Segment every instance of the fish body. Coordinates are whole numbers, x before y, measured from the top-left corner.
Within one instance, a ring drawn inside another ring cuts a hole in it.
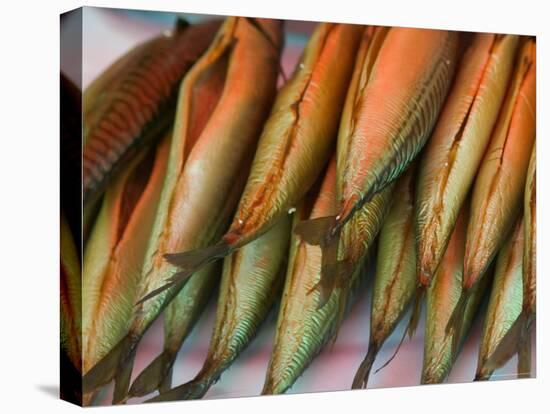
[[[424,356],[421,380],[421,384],[431,384],[443,382],[449,374],[469,331],[489,280],[488,274],[483,275],[478,285],[473,289],[472,294],[467,300],[458,329],[450,332],[446,329],[454,309],[460,298],[462,289],[463,259],[464,255],[468,215],[468,207],[466,204],[461,211],[446,251],[432,283],[427,291],[427,311],[424,341]]]
[[[179,399],[194,399],[201,398],[253,339],[263,321],[279,296],[283,285],[287,261],[292,218],[288,214],[266,233],[229,256],[225,258],[216,315],[216,319],[208,353],[202,368],[192,381],[163,392],[150,401],[171,401]]]
[[[148,239],[155,217],[156,207],[160,198],[160,191],[165,176],[170,140],[169,134],[160,142],[157,151],[143,150],[111,184],[105,194],[103,202],[84,254],[82,281],[82,299],[83,372],[85,373],[113,348],[127,332],[129,322],[135,301]]]
[[[146,331],[188,280],[171,284],[158,295],[154,293],[179,271],[163,259],[166,252],[199,248],[209,245],[224,232],[233,213],[245,182],[256,143],[275,94],[278,63],[282,41],[281,22],[273,20],[260,20],[260,24],[280,48],[276,51],[263,34],[244,18],[231,17],[226,19],[209,49],[190,70],[181,85],[167,170],[156,215],[141,272],[138,297],[142,299],[134,307],[127,334],[84,378],[85,389],[92,390],[115,378],[114,402],[123,401],[126,397],[137,344]]]
[[[519,219],[510,236],[499,252],[496,263],[494,278],[485,319],[480,348],[476,373],[476,380],[489,379],[495,370],[501,366],[517,352],[517,347],[509,347],[506,355],[502,355],[495,359],[494,354],[500,343],[519,316],[522,310],[523,292],[522,279],[524,247],[524,228],[523,219]]]
[[[419,282],[428,286],[444,253],[453,230],[461,207],[475,178],[477,171],[489,142],[513,69],[515,52],[519,43],[519,35],[476,34],[461,60],[454,82],[437,123],[423,153],[419,168],[415,226],[416,230]]]
[[[300,224],[296,230],[308,243],[321,246],[324,254],[329,255],[325,261],[327,265],[333,257],[342,228],[358,211],[378,193],[399,176],[420,151],[430,135],[451,83],[457,58],[458,34],[454,32],[420,29],[396,28],[376,28],[364,36],[362,45],[364,51],[358,55],[355,81],[348,92],[346,106],[349,115],[338,136],[338,166],[340,187],[336,215]]]
[[[179,351],[183,343],[192,330],[219,284],[221,269],[216,262],[208,265],[193,275],[167,307],[164,312],[164,339],[163,350],[138,376],[132,384],[128,393],[128,398],[146,395],[158,389],[162,393],[167,391],[171,388],[172,370]]]
[[[414,230],[414,196],[415,192],[414,177],[414,170],[411,166],[397,181],[392,197],[391,207],[380,232],[370,320],[370,335],[367,353],[356,374],[352,384],[352,388],[365,388],[375,359],[385,340],[389,337],[405,314],[414,296],[416,288],[416,264]]]
[[[535,137],[535,94],[536,90],[535,67],[535,41],[525,39],[517,57],[515,69],[488,148],[479,170],[473,189],[471,211],[465,253],[463,286],[466,291],[473,286],[489,265],[512,228],[521,211],[528,166]]]
[[[289,260],[277,324],[273,348],[267,372],[262,394],[280,394],[289,389],[327,342],[336,334],[339,322],[338,317],[339,300],[344,296],[339,289],[347,289],[347,295],[352,295],[356,291],[364,273],[362,263],[358,263],[352,271],[351,283],[342,288],[338,287],[322,307],[318,307],[321,293],[316,287],[320,280],[321,262],[321,252],[318,246],[310,246],[294,233],[291,239]],[[326,215],[334,212],[335,204],[336,165],[334,159],[330,164],[318,193],[312,191],[297,209],[293,225],[305,218]]]
[[[83,196],[85,205],[92,203],[102,194],[111,178],[121,172],[124,167],[141,148],[150,144],[167,130],[173,122],[178,87],[183,76],[209,46],[220,24],[217,20],[191,26],[179,21],[172,32],[163,34],[137,46],[116,61],[87,88],[83,95]]]
[[[347,87],[352,73],[354,58],[363,27],[355,25],[323,23],[318,25],[306,47],[293,75],[279,92],[260,138],[249,176],[236,213],[228,230],[217,244],[206,249],[167,255],[167,260],[190,274],[208,262],[222,258],[260,236],[297,205],[322,171],[330,156],[336,134]]]

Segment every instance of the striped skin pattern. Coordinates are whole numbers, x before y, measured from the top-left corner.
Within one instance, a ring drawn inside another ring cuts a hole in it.
[[[397,180],[390,210],[380,232],[377,260],[371,311],[369,344],[367,353],[357,372],[353,381],[352,388],[366,388],[371,370],[378,352],[404,315],[414,296],[416,285],[416,268],[415,247],[413,226],[414,216],[414,174],[415,170],[413,165]]]
[[[259,238],[225,258],[217,308],[216,319],[208,353],[201,370],[192,381],[162,393],[150,401],[170,401],[180,399],[195,399],[203,397],[210,387],[250,343],[275,302],[279,298],[284,279],[286,269],[292,217],[288,215],[283,218],[271,229]]]
[[[83,188],[85,205],[103,192],[109,180],[120,171],[122,165],[130,160],[138,149],[160,135],[172,122],[179,83],[185,73],[207,48],[219,26],[219,22],[210,22],[186,28],[178,26],[172,34],[162,35],[136,47],[121,58],[84,92],[84,121]]]
[[[284,214],[298,203],[305,193],[313,184],[329,158],[331,145],[334,141],[341,109],[353,66],[353,59],[360,39],[361,26],[324,23],[319,25],[312,36],[292,77],[279,93],[263,132],[253,164],[251,174],[242,196],[236,216],[224,239],[231,246],[241,246],[257,237],[271,226]]]
[[[461,207],[472,184],[490,139],[492,130],[497,118],[513,68],[519,37],[511,35],[477,34],[463,56],[453,85],[433,133],[423,153],[418,178],[418,193],[416,207],[415,229],[417,241],[417,257],[419,281],[424,285],[428,285],[445,251]]]
[[[338,311],[340,299],[343,296],[348,304],[359,288],[359,283],[364,275],[363,267],[360,263],[356,267],[346,292],[342,295],[339,288],[335,290],[322,308],[318,307],[320,292],[314,288],[320,280],[321,260],[321,252],[318,246],[310,246],[293,233],[291,240],[289,260],[272,353],[262,394],[280,394],[290,388],[328,341],[335,337],[338,326]],[[329,167],[310,213],[305,200],[297,209],[294,224],[306,218],[320,216],[333,213],[335,205],[335,161]]]
[[[491,357],[522,311],[522,298],[523,292],[522,281],[524,242],[524,220],[520,217],[510,236],[499,252],[496,263],[494,279],[483,328],[476,372],[476,380],[488,380],[495,370],[508,361],[516,352],[516,348],[509,348],[506,355],[502,355],[496,361]]]
[[[339,161],[346,164],[338,167],[342,175],[338,181],[342,183],[336,227],[342,227],[363,204],[371,199],[375,194],[400,175],[424,145],[434,125],[450,85],[453,76],[457,52],[458,34],[451,32],[417,29],[391,28],[385,35],[373,65],[366,59],[363,70],[368,71],[362,93],[349,95],[355,102],[355,123],[348,133],[339,135],[339,146],[345,146],[346,154],[339,155]],[[346,140],[346,144],[340,144],[340,140]],[[403,71],[403,64],[408,69]]]
[[[91,391],[115,379],[114,403],[123,401],[127,396],[136,348],[143,335],[176,295],[180,292],[188,278],[166,290],[166,280],[180,272],[162,257],[167,252],[206,247],[224,232],[234,211],[246,179],[256,143],[276,92],[277,67],[282,39],[281,21],[262,19],[260,23],[280,48],[276,51],[261,32],[243,18],[230,17],[225,20],[210,48],[192,68],[181,84],[176,112],[176,118],[166,174],[154,223],[141,271],[141,277],[138,289],[140,301],[134,307],[127,334],[84,378],[84,389]],[[213,100],[213,111],[202,112],[202,96],[206,96],[209,103]],[[143,296],[162,288],[163,293],[147,300]]]
[[[426,309],[427,309],[424,342],[424,353],[421,383],[426,384],[442,383],[448,376],[472,325],[483,295],[490,279],[489,274],[484,274],[468,299],[460,316],[458,329],[449,332],[446,327],[453,316],[453,310],[460,299],[463,270],[463,262],[469,206],[465,204],[462,209],[447,249],[441,263],[427,292]]]

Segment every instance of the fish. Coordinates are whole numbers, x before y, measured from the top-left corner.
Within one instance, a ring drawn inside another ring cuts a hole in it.
[[[164,311],[164,341],[163,350],[137,377],[133,382],[126,398],[139,397],[149,394],[157,389],[162,393],[166,392],[171,389],[172,373],[173,367],[182,344],[191,332],[213,295],[219,284],[221,272],[220,266],[216,263],[212,263],[193,275]]]
[[[433,132],[424,150],[419,166],[415,226],[419,283],[428,287],[444,253],[453,230],[460,210],[474,181],[477,171],[489,142],[513,69],[515,56],[520,36],[480,33],[475,35],[460,62],[454,82]]]
[[[466,246],[464,261],[463,290],[454,314],[456,318],[451,318],[447,329],[451,330],[460,320],[469,292],[489,266],[509,234],[522,209],[524,191],[529,161],[535,138],[536,78],[536,65],[535,44],[532,39],[523,38],[516,59],[516,63],[501,110],[485,155],[480,167],[472,190],[471,215],[468,226]]]
[[[110,184],[106,190],[99,213],[84,252],[82,279],[82,308],[83,372],[86,373],[114,347],[124,336],[127,332],[130,319],[137,296],[143,262],[149,237],[152,229],[166,171],[171,139],[171,134],[167,132],[156,148],[142,150]]]
[[[183,275],[170,281],[176,283],[206,264],[224,257],[262,235],[299,203],[323,170],[330,157],[333,148],[346,91],[352,72],[355,55],[363,26],[343,24],[321,23],[316,28],[309,41],[291,78],[279,91],[259,141],[250,174],[233,220],[228,230],[217,243],[202,249],[165,254],[166,260],[181,269]]]
[[[475,377],[476,381],[487,380],[492,376],[494,371],[505,363],[517,352],[517,348],[513,347],[508,348],[508,354],[500,356],[498,360],[494,358],[493,353],[519,316],[522,310],[523,294],[522,282],[524,247],[524,221],[522,216],[516,223],[510,236],[502,247],[497,257],[494,278],[484,323]]]
[[[277,322],[273,346],[262,394],[281,394],[290,388],[324,346],[334,337],[338,328],[338,314],[339,302],[342,296],[339,287],[332,292],[331,296],[323,307],[318,307],[321,291],[315,287],[320,280],[321,262],[321,253],[318,246],[312,246],[303,241],[298,235],[291,234],[289,260]],[[335,207],[336,163],[334,157],[328,167],[320,186],[309,192],[297,208],[293,222],[293,226],[305,218],[325,215],[333,212]],[[357,294],[365,277],[364,262],[360,262],[356,266],[346,293],[351,296]]]
[[[68,221],[63,212],[61,212],[60,221],[60,360],[62,373],[60,387],[61,398],[79,405],[82,403],[82,389],[80,381],[82,369],[82,340],[81,307],[82,301],[80,272],[81,268],[80,259]]]
[[[382,226],[379,237],[376,269],[371,307],[370,328],[368,351],[356,373],[352,385],[352,389],[367,388],[369,376],[377,355],[386,340],[395,329],[399,322],[405,315],[409,306],[413,300],[417,285],[416,260],[414,226],[415,181],[415,162],[408,169],[397,181],[392,197],[391,208]]]
[[[166,391],[161,391],[160,395],[148,401],[169,401],[185,399],[197,399],[203,397],[209,389],[220,377],[252,340],[275,303],[279,300],[284,280],[288,256],[292,218],[288,214],[267,232],[255,240],[225,258],[216,315],[216,319],[208,353],[201,369],[194,379],[186,383]]]
[[[227,17],[208,50],[189,71],[181,84],[166,175],[161,192],[161,196],[142,268],[137,298],[141,298],[134,307],[128,331],[115,347],[83,377],[85,391],[92,391],[115,379],[114,403],[123,402],[127,395],[137,345],[146,331],[187,282],[188,278],[151,299],[143,300],[146,295],[167,283],[165,282],[180,271],[162,258],[164,254],[171,251],[185,250],[207,246],[223,234],[232,217],[250,170],[250,166],[262,127],[269,113],[276,91],[277,70],[282,44],[282,22],[275,20],[262,19],[257,21],[280,49],[274,50],[264,34],[245,18]]]
[[[178,89],[182,78],[208,47],[220,25],[220,21],[209,21],[200,24],[190,25],[182,19],[178,19],[173,29],[136,46],[118,59],[87,87],[83,95],[83,120],[82,124],[83,138],[82,180],[83,202],[85,206],[94,204],[103,193],[108,184],[143,147],[151,145],[165,133],[173,123]]]
[[[424,354],[421,378],[421,384],[432,384],[444,382],[450,372],[463,344],[466,339],[490,279],[490,272],[486,272],[481,278],[479,283],[473,288],[472,294],[468,299],[460,323],[459,330],[447,331],[446,327],[451,317],[456,304],[460,298],[466,235],[469,216],[469,203],[464,203],[441,263],[437,270],[433,281],[427,291],[427,310],[424,340]]]
[[[339,193],[336,214],[300,223],[296,228],[297,233],[312,245],[319,245],[327,257],[324,261],[326,267],[334,257],[342,227],[368,202],[378,193],[397,178],[417,155],[425,144],[434,126],[452,80],[457,59],[458,37],[457,32],[421,29],[379,27],[363,38],[362,47],[366,48],[356,63],[361,69],[359,79],[348,92],[346,104],[353,107],[353,122],[338,137],[338,167],[342,189]]]
[[[522,325],[522,332],[520,338],[519,347],[518,372],[520,377],[529,377],[531,374],[531,331],[534,329],[536,316],[536,145],[534,143],[527,174],[524,199],[525,235],[525,241],[523,261],[523,304],[522,315],[520,322]]]

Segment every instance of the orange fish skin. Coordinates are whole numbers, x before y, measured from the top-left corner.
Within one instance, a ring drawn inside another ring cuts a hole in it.
[[[444,253],[458,216],[461,207],[474,180],[477,171],[491,137],[491,133],[499,112],[513,68],[515,54],[520,37],[513,35],[477,34],[463,56],[452,88],[446,101],[433,133],[426,146],[419,167],[415,226],[419,282],[428,286]]]
[[[524,39],[520,52],[517,57],[516,68],[512,79],[488,148],[478,173],[473,189],[470,219],[468,229],[464,265],[463,287],[466,291],[472,287],[486,270],[504,241],[521,211],[528,166],[535,138],[536,78],[536,67],[535,44],[533,40]]]

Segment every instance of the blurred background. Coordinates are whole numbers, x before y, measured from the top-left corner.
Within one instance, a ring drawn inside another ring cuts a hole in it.
[[[116,59],[137,44],[172,28],[178,15],[192,23],[221,16],[197,15],[174,13],[96,8],[83,8],[82,19],[82,74],[62,59],[62,70],[78,84],[84,88]],[[336,343],[325,348],[288,393],[298,393],[343,390],[350,389],[353,377],[366,352],[368,342],[371,287],[373,274],[371,268],[369,281],[343,324]],[[205,398],[220,398],[254,396],[260,394],[271,351],[278,309],[274,309],[251,344],[222,376],[219,382],[210,389]],[[412,386],[419,385],[423,353],[423,323],[421,323],[414,338],[405,340],[394,360],[386,368],[370,377],[369,388]],[[216,300],[212,300],[206,311],[181,349],[174,368],[173,385],[178,385],[192,379],[199,371],[206,355],[214,323]],[[474,379],[482,324],[482,320],[478,317],[449,377],[448,382],[470,382]],[[287,77],[291,74],[302,50],[315,26],[314,22],[287,21],[285,25],[285,47],[283,57],[283,67]],[[158,319],[139,344],[133,378],[162,351],[163,331],[162,318]],[[403,334],[408,316],[384,345],[374,365],[375,370],[391,357]],[[495,372],[492,379],[515,379],[517,360],[515,356],[503,367]],[[77,14],[67,17],[62,26],[62,31],[73,31],[80,25]],[[98,402],[102,404],[111,404],[111,391],[110,387],[100,395]],[[79,49],[79,38],[75,37],[63,46]],[[129,403],[142,401],[149,398],[131,399]]]

